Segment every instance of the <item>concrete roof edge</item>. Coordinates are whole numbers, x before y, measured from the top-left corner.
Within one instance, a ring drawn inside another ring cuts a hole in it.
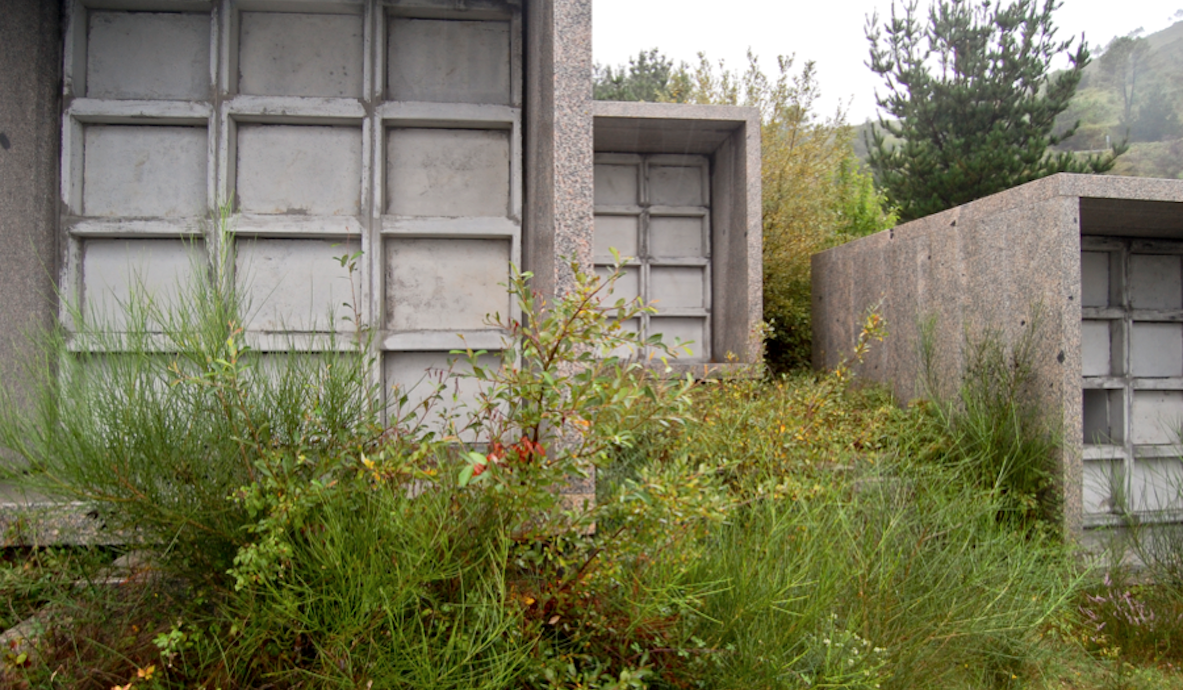
[[[630,102],[620,101],[593,101],[593,117],[598,118],[627,119],[639,118],[648,119],[670,119],[693,120],[758,124],[760,119],[758,108],[743,106],[673,103]]]

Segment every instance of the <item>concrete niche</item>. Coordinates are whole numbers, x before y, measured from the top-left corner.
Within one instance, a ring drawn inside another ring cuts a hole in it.
[[[508,239],[387,239],[386,244],[386,324],[389,329],[401,331],[469,331],[485,329],[486,314],[499,313],[504,317],[509,314],[511,303],[503,284],[507,281],[511,247]]]
[[[362,156],[362,136],[360,128],[338,126],[239,124],[238,129],[237,161],[237,200],[241,210],[248,213],[314,215],[358,215],[360,211]]]
[[[203,216],[206,212],[207,184],[207,130],[200,127],[144,125],[87,125],[85,129],[82,204],[82,213],[87,216],[108,217],[164,217]]]
[[[167,313],[191,278],[194,267],[202,265],[204,249],[200,243],[171,239],[145,239],[139,240],[96,239],[86,241],[82,247],[82,284],[81,305],[84,318],[106,329],[118,331],[127,326],[126,307],[134,300],[142,306],[150,299],[159,313]]]
[[[433,129],[404,128],[389,130],[387,137],[386,185],[388,198],[387,214],[406,216],[472,217],[489,216],[504,217],[508,215],[510,191],[510,146],[508,130]]]
[[[328,14],[243,12],[240,16],[238,93],[254,95],[341,98],[361,98],[363,94],[363,17],[355,14]]]
[[[510,24],[504,21],[470,21],[423,19],[392,17],[389,23],[387,77],[387,96],[390,100],[453,103],[511,104]]]
[[[90,12],[86,66],[86,96],[90,98],[125,99],[208,99],[210,95],[210,18],[208,14],[186,13],[121,12],[95,10]]]
[[[337,330],[349,327],[346,317],[353,318],[353,311],[344,305],[360,298],[360,290],[355,290],[348,270],[335,258],[356,251],[358,245],[334,241],[305,239],[270,239],[258,238],[238,241],[236,257],[236,277],[245,290],[244,296],[249,304],[248,324],[251,329],[271,332],[328,330],[332,319]]]
[[[814,365],[830,369],[849,354],[864,310],[873,306],[889,324],[890,338],[873,348],[860,369],[862,375],[891,384],[902,401],[923,394],[924,365],[917,354],[922,337],[931,339],[937,358],[933,366],[948,377],[964,368],[967,338],[996,327],[1011,344],[1029,329],[1033,314],[1039,313],[1032,391],[1052,427],[1062,431],[1057,482],[1063,489],[1064,524],[1074,530],[1122,525],[1133,516],[1145,522],[1179,521],[1183,504],[1183,260],[1183,181],[1061,174],[1042,179],[824,252],[813,257]],[[921,335],[921,323],[935,323],[932,334]]]

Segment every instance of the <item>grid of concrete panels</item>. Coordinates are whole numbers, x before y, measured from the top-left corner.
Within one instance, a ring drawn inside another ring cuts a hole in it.
[[[1086,237],[1082,239],[1082,340],[1084,476],[1085,514],[1095,522],[1121,511],[1149,514],[1183,510],[1183,333],[1183,243]]]
[[[376,336],[373,346],[384,362],[375,374],[387,383],[407,385],[421,378],[422,366],[443,367],[462,333],[475,348],[497,348],[501,334],[484,322],[486,313],[513,314],[514,306],[501,286],[521,252],[521,19],[518,3],[501,0],[323,0],[315,2],[152,0],[127,4],[75,0],[68,5],[62,174],[64,256],[62,284],[87,317],[116,314],[133,289],[149,289],[167,304],[178,282],[206,253],[220,250],[208,220],[222,204],[232,203],[237,215],[234,266],[251,304],[248,330],[260,349],[286,347],[295,335],[350,327],[353,307]],[[357,272],[350,274],[336,257],[361,251]],[[313,350],[324,339],[304,339]]]
[[[709,161],[705,156],[597,154],[595,161],[595,200],[594,259],[598,275],[607,278],[613,271],[613,248],[627,263],[611,297],[652,303],[658,312],[644,315],[630,327],[640,330],[646,338],[659,333],[668,345],[678,341],[693,343],[677,357],[679,362],[710,362],[711,267],[710,262],[710,206]]]

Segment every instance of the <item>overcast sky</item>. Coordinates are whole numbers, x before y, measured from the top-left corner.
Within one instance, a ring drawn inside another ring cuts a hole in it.
[[[856,124],[875,115],[874,89],[881,87],[877,78],[865,65],[869,47],[864,35],[866,16],[877,10],[881,16],[890,16],[891,0],[821,0],[814,2],[783,0],[592,0],[594,60],[602,64],[621,65],[642,49],[656,47],[675,61],[695,62],[698,51],[705,51],[712,60],[724,59],[730,68],[746,67],[746,52],[749,47],[760,57],[766,72],[772,72],[777,54],[796,54],[797,64],[809,59],[816,62],[822,92],[821,107],[828,112],[849,101],[848,121]],[[1104,45],[1114,37],[1142,28],[1150,34],[1183,19],[1183,0],[1066,0],[1054,16],[1059,38],[1084,35],[1090,46]],[[920,7],[927,7],[927,0],[921,0]]]

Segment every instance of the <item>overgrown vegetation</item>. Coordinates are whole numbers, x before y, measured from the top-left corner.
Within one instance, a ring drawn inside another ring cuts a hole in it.
[[[256,352],[236,319],[243,311],[218,262],[197,274],[191,308],[168,318],[142,294],[129,305],[131,332],[119,337],[80,316],[75,334],[52,337],[41,362],[61,361],[57,375],[42,377],[44,399],[32,418],[5,417],[5,438],[33,461],[24,479],[91,502],[152,555],[111,582],[79,571],[47,578],[71,551],[9,551],[13,564],[3,583],[16,620],[44,603],[46,613],[4,652],[3,682],[10,687],[122,688],[861,688],[1058,687],[1051,669],[1067,653],[1093,678],[1117,671],[1082,606],[1101,616],[1074,557],[1052,529],[1034,529],[1018,460],[1038,460],[1036,441],[1053,442],[1022,407],[983,409],[996,422],[1015,414],[1013,437],[971,434],[938,403],[902,410],[884,391],[852,385],[851,371],[693,383],[666,379],[615,352],[667,351],[660,342],[641,343],[623,324],[645,307],[611,298],[609,286],[579,272],[576,291],[547,305],[530,291],[528,274],[510,280],[521,316],[501,323],[508,338],[495,363],[478,350],[456,353],[465,362],[418,405],[402,396],[381,419],[362,348],[345,347],[335,356]],[[959,410],[1017,391],[1030,352],[989,347],[973,363]],[[575,505],[557,489],[594,469],[600,474],[595,505]],[[855,358],[884,336],[882,321],[869,314]],[[462,379],[480,392],[465,405],[450,396]],[[81,354],[82,345],[120,346],[118,357]]]

